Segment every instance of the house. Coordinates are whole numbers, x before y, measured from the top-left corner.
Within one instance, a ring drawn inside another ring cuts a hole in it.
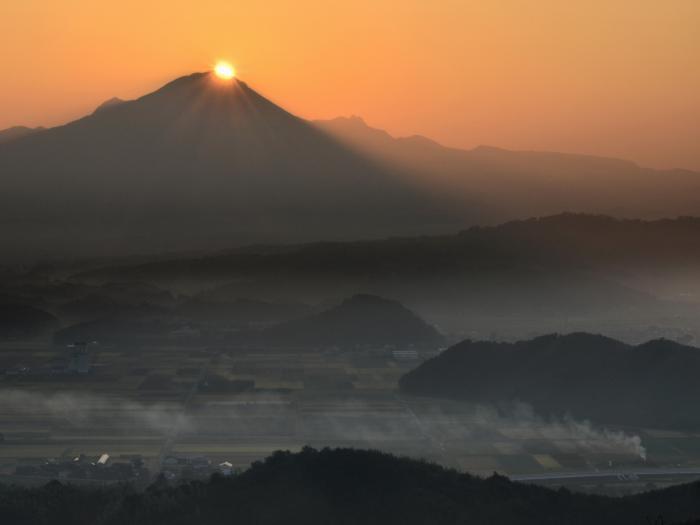
[[[219,464],[218,467],[219,472],[225,476],[229,476],[233,474],[233,464],[227,461],[226,461]]]

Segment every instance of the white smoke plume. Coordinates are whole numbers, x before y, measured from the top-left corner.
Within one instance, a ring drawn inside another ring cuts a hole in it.
[[[499,443],[517,448],[532,440],[539,441],[554,451],[564,449],[579,453],[627,455],[646,459],[646,451],[639,436],[595,426],[589,422],[568,417],[547,420],[535,414],[531,406],[521,403],[498,409],[492,406],[401,398],[381,399],[383,409],[351,396],[344,399],[319,399],[317,408],[301,410],[288,398],[271,395],[259,395],[251,402],[238,401],[234,398],[201,406],[186,414],[181,403],[162,403],[146,404],[121,398],[70,393],[44,394],[19,390],[0,390],[0,416],[15,414],[85,429],[105,427],[137,432],[147,430],[167,437],[173,435],[239,439],[248,439],[274,435],[278,443],[312,444],[316,446],[352,446],[375,448],[399,454],[422,456],[431,448],[449,461],[450,455],[467,452],[475,454],[484,443]]]
[[[90,425],[102,421],[111,427],[136,428],[166,434],[175,430],[189,430],[192,426],[190,419],[182,410],[182,406],[157,403],[148,405],[129,400],[66,392],[51,395],[12,389],[10,390],[0,390],[0,410],[3,414],[44,415],[48,418],[63,420],[74,426]]]
[[[479,427],[486,428],[502,432],[506,429],[522,433],[533,432],[539,437],[556,442],[570,442],[572,446],[580,450],[595,453],[621,454],[637,456],[646,461],[647,455],[646,450],[639,435],[631,435],[621,431],[615,431],[602,427],[598,428],[589,421],[585,420],[577,420],[568,415],[560,419],[545,419],[535,414],[533,409],[530,405],[523,403],[515,403],[504,411],[498,411],[492,407],[481,405],[476,408],[475,421]]]

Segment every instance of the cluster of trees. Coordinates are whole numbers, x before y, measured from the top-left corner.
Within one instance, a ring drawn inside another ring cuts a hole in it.
[[[195,482],[174,486],[159,481],[141,493],[127,485],[90,489],[52,482],[40,488],[0,487],[0,522],[16,525],[54,524],[161,525],[245,523],[266,524],[402,524],[576,524],[643,524],[663,516],[666,524],[700,518],[700,484],[690,484],[623,498],[592,496],[516,483],[497,475],[484,480],[434,465],[377,452],[347,449],[317,450],[307,448],[299,453],[278,452],[239,475],[227,478],[216,476],[207,482]]]
[[[700,349],[661,339],[634,346],[603,336],[583,333],[565,335],[548,335],[514,343],[464,341],[450,348],[437,357],[427,361],[401,378],[400,387],[406,393],[435,397],[441,397],[493,404],[503,404],[517,401],[528,403],[542,416],[563,416],[567,414],[603,423],[694,430],[700,429],[700,415],[695,408],[700,398],[700,384],[697,380],[697,372],[700,368]]]

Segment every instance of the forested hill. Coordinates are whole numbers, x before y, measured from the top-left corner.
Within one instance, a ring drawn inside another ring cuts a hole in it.
[[[450,348],[438,356],[424,363],[401,378],[400,387],[406,393],[498,404],[517,401],[531,404],[536,412],[546,417],[569,414],[603,423],[661,428],[700,429],[700,416],[696,409],[700,396],[700,383],[696,380],[700,367],[700,350],[663,339],[632,346],[606,337],[582,333],[564,335],[547,335],[530,340],[508,343],[465,341]]]
[[[418,461],[398,458],[384,453],[343,449],[317,451],[308,448],[297,454],[279,452],[240,475],[229,478],[217,477],[208,482],[195,482],[175,487],[155,485],[140,494],[127,487],[84,489],[53,482],[41,488],[0,487],[0,523],[16,525],[187,525],[240,524],[366,525],[457,524],[538,525],[549,524],[642,525],[662,515],[667,525],[700,518],[700,484],[689,484],[635,496],[613,498],[576,494],[512,482],[501,476],[482,479]]]
[[[344,300],[340,304],[318,314],[274,326],[260,334],[260,340],[269,343],[280,341],[287,345],[302,344],[312,345],[327,344],[346,346],[367,344],[386,345],[434,344],[442,342],[442,337],[437,330],[398,302],[373,295],[359,294]]]
[[[84,271],[72,276],[75,282],[98,283],[135,281],[157,283],[165,287],[196,283],[209,287],[229,283],[229,291],[237,296],[281,301],[334,302],[353,293],[366,293],[394,298],[414,309],[422,305],[452,312],[460,310],[501,315],[512,312],[529,315],[535,310],[561,314],[590,315],[614,309],[635,310],[661,307],[657,299],[692,301],[700,297],[700,243],[700,218],[651,221],[623,220],[602,216],[562,214],[554,216],[512,222],[493,227],[475,227],[456,235],[415,237],[353,242],[325,242],[280,246],[255,246],[195,257],[185,256],[132,265],[109,265]]]
[[[509,222],[493,227],[474,226],[456,235],[401,237],[370,241],[342,242],[324,242],[278,246],[252,246],[206,255],[165,258],[141,264],[106,266],[76,275],[77,279],[108,281],[117,279],[152,281],[161,279],[174,280],[182,277],[228,279],[242,274],[273,273],[285,268],[288,272],[303,273],[313,270],[343,275],[359,272],[366,274],[384,272],[420,274],[431,270],[450,271],[456,269],[503,271],[531,263],[544,265],[549,269],[593,268],[601,270],[622,266],[696,266],[700,259],[700,246],[697,242],[700,231],[700,217],[686,217],[650,221],[617,219],[610,216],[564,213],[556,215]]]

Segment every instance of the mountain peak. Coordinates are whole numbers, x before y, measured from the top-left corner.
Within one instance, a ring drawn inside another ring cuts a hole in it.
[[[126,101],[117,97],[113,97],[101,103],[95,110],[94,113],[95,113],[117,106],[122,104]]]
[[[382,345],[435,344],[442,341],[442,335],[432,326],[427,323],[417,315],[397,301],[370,294],[358,294],[344,300],[340,304],[313,316],[291,321],[271,328],[265,334],[270,341],[281,340],[307,344],[343,345],[369,344]]]
[[[232,92],[236,92],[242,89],[251,90],[246,83],[237,78],[234,78],[226,80],[218,78],[213,72],[197,72],[179,77],[167,83],[149,95],[168,93],[182,90],[197,89],[205,89],[221,93]]]
[[[424,215],[441,218],[445,212],[431,202],[427,207],[423,195],[410,181],[397,178],[392,172],[265,98],[239,79],[224,80],[207,71],[177,78],[153,92],[127,102],[109,101],[102,109],[75,121],[0,147],[0,172],[7,175],[0,205],[3,218],[24,214],[50,221],[68,207],[79,211],[84,220],[70,219],[75,226],[70,249],[85,249],[98,234],[82,224],[92,224],[90,217],[101,217],[100,239],[118,239],[130,252],[143,249],[146,229],[162,241],[158,250],[171,246],[205,247],[261,241],[335,239],[412,231],[425,223]],[[36,188],[45,188],[47,199],[37,198]],[[61,240],[61,251],[69,245]]]
[[[160,118],[188,113],[193,115],[202,112],[210,115],[217,113],[223,115],[235,105],[242,106],[246,104],[233,104],[247,99],[253,104],[271,104],[241,81],[237,79],[225,80],[220,79],[210,72],[197,72],[174,79],[152,92],[131,101],[126,101],[116,97],[111,98],[98,106],[92,115],[98,115],[102,117],[104,113],[114,114],[112,109],[119,108],[127,112],[142,113],[144,108],[151,108],[161,113]]]
[[[135,101],[143,108],[160,112],[161,116],[175,114],[203,119],[209,124],[214,123],[226,126],[256,123],[267,128],[276,125],[282,125],[289,119],[299,120],[286,111],[258,93],[238,78],[227,80],[221,79],[211,72],[199,72],[177,78],[153,92],[141,97]],[[247,129],[248,135],[253,130]]]

